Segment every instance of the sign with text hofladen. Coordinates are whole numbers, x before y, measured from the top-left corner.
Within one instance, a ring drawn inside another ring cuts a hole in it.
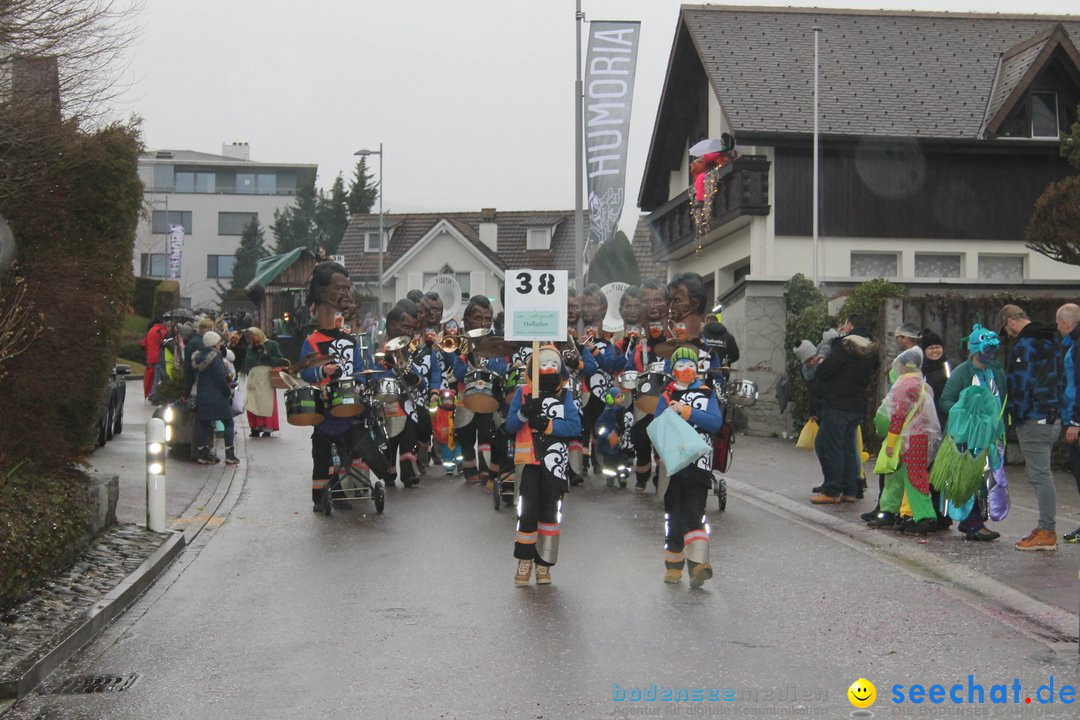
[[[510,341],[565,341],[567,337],[568,272],[564,270],[543,270],[518,269],[505,271],[505,338]]]

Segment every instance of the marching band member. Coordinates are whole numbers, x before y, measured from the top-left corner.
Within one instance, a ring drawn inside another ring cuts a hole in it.
[[[420,341],[413,356],[413,361],[420,369],[429,398],[414,394],[417,418],[417,465],[421,475],[430,463],[430,453],[432,433],[432,421],[430,408],[437,405],[440,391],[445,387],[442,374],[442,352],[435,346],[441,323],[442,303],[437,293],[427,293],[418,306],[418,325],[421,330]]]
[[[370,365],[356,337],[345,333],[337,324],[336,319],[342,314],[354,311],[353,291],[348,272],[341,264],[334,262],[321,262],[313,269],[307,290],[305,305],[314,308],[315,330],[302,342],[301,357],[315,353],[331,357],[331,363],[301,371],[301,378],[313,385],[325,385],[340,377],[353,376],[363,380],[365,376],[358,374]],[[313,510],[319,511],[325,499],[332,465],[331,445],[334,441],[347,448],[355,447],[356,435],[360,426],[353,418],[333,417],[326,409],[323,421],[313,427],[311,439]],[[365,460],[355,456],[351,463],[358,468],[364,466]],[[368,457],[369,464],[374,468],[382,465]]]
[[[658,403],[655,416],[659,416],[669,407],[675,409],[683,419],[690,423],[709,444],[710,450],[689,466],[671,475],[664,498],[665,512],[665,583],[674,584],[681,582],[684,562],[689,570],[691,587],[699,587],[713,575],[709,561],[709,532],[706,524],[705,509],[708,492],[712,481],[712,434],[718,432],[722,424],[722,416],[713,391],[698,379],[698,354],[693,348],[683,347],[675,350],[672,356],[672,373],[675,379],[664,392]]]
[[[641,304],[641,292],[639,287],[631,286],[626,289],[620,299],[619,308],[619,313],[623,323],[623,330],[620,337],[615,341],[616,365],[616,370],[632,369],[632,355],[642,333],[640,326]]]
[[[387,488],[394,486],[397,476],[395,465],[399,466],[403,486],[408,487],[416,486],[420,481],[416,464],[417,431],[418,423],[417,407],[408,390],[419,385],[421,393],[427,392],[425,369],[410,359],[406,367],[391,367],[393,360],[388,352],[384,357],[385,370],[378,378],[396,377],[403,384],[398,399],[384,404],[383,410],[387,426],[386,460],[390,465],[390,473],[385,479]],[[402,337],[412,338],[417,334],[419,310],[413,301],[402,300],[389,311],[386,319],[387,341]]]
[[[562,497],[569,487],[568,444],[572,438],[579,438],[581,433],[580,417],[570,391],[564,384],[563,365],[559,351],[550,345],[541,347],[537,357],[531,360],[539,363],[539,389],[526,384],[519,387],[511,403],[505,425],[508,432],[515,435],[515,464],[522,465],[514,557],[519,560],[514,580],[517,586],[528,585],[535,561],[537,585],[551,583],[550,569],[557,561],[560,530]]]
[[[492,468],[498,469],[491,456],[494,436],[494,425],[491,413],[476,413],[461,404],[455,416],[455,428],[463,459],[462,467],[467,483],[489,482]],[[504,360],[497,358],[481,358],[472,351],[468,355],[462,354],[453,357],[453,374],[458,383],[458,396],[463,396],[465,377],[472,368],[483,368],[505,377],[506,365]],[[464,333],[480,329],[490,330],[492,322],[492,308],[486,296],[474,295],[470,299],[463,316]]]
[[[668,306],[667,287],[661,280],[650,278],[644,281],[640,287],[641,301],[638,325],[646,332],[633,349],[632,367],[640,373],[648,373],[651,366],[664,360],[656,352],[656,346],[667,339],[664,320]],[[653,453],[652,445],[646,431],[653,417],[640,411],[635,408],[635,420],[632,432],[633,443],[636,451],[635,482],[635,491],[641,493],[645,491],[649,480],[653,473],[652,457]],[[656,477],[652,479],[656,486]]]
[[[601,324],[607,310],[607,299],[597,284],[589,284],[584,289],[580,301],[582,318],[585,328],[585,338],[579,347],[583,358],[590,353],[594,361],[594,367],[585,376],[585,388],[588,394],[582,410],[583,448],[583,464],[586,469],[591,466],[595,470],[600,470],[601,456],[592,454],[592,437],[597,419],[607,406],[604,399],[611,388],[611,380],[615,365],[615,358],[612,344],[601,335]]]
[[[572,395],[579,414],[583,411],[581,389],[583,384],[580,377],[583,373],[586,378],[596,371],[595,359],[590,352],[581,352],[582,348],[578,341],[578,325],[581,318],[581,299],[572,286],[568,291],[568,319],[569,341],[572,345],[572,350],[563,357],[564,364],[568,372],[568,384],[572,390]],[[569,449],[570,481],[571,485],[581,485],[584,481],[583,474],[585,467],[583,438],[578,437],[570,442]],[[589,438],[584,438],[585,443]]]

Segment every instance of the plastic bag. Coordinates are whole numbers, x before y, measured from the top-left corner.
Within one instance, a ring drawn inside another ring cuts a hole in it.
[[[669,407],[649,424],[647,433],[655,448],[663,461],[668,473],[672,475],[685,468],[710,450],[710,446],[687,421]]]
[[[242,414],[245,409],[245,405],[246,389],[244,384],[238,383],[232,387],[231,408],[231,413],[234,417]]]
[[[1010,506],[1006,475],[1004,465],[992,470],[993,486],[989,489],[988,500],[988,510],[989,520],[1000,521],[1007,517]]]
[[[876,474],[887,475],[896,471],[899,466],[900,447],[894,445],[894,451],[891,456],[886,453],[887,447],[882,443],[873,472]]]
[[[800,432],[796,445],[796,449],[815,450],[816,437],[819,429],[819,425],[815,419],[809,419]]]

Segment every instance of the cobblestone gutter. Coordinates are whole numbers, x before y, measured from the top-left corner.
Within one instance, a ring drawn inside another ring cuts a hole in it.
[[[113,526],[101,534],[90,548],[66,571],[50,579],[28,600],[0,614],[0,698],[21,696],[27,692],[61,661],[48,662],[63,645],[76,649],[92,637],[87,628],[96,619],[101,626],[107,623],[138,595],[183,546],[182,536],[175,533],[156,533],[138,525],[124,524]],[[138,583],[138,575],[150,575],[145,583]]]

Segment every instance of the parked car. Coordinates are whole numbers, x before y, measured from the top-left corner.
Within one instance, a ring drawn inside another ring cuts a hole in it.
[[[131,372],[130,366],[125,364],[115,364],[109,376],[103,396],[98,419],[97,440],[97,446],[104,446],[108,440],[123,432],[123,415],[126,396],[126,378]]]

